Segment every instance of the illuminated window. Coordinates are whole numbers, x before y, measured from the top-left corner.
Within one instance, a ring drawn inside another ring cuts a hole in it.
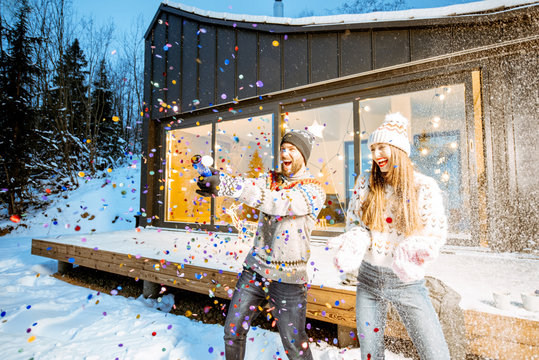
[[[309,172],[321,182],[326,193],[326,207],[320,212],[317,230],[326,230],[344,228],[347,200],[353,188],[356,174],[354,174],[353,127],[353,103],[346,103],[307,110],[287,113],[284,118],[283,127],[283,133],[288,129],[307,129],[315,135],[316,141],[307,165]]]
[[[471,239],[470,192],[468,181],[470,174],[467,166],[466,137],[465,84],[455,84],[426,90],[364,100],[360,100],[361,162],[361,172],[368,176],[372,166],[372,160],[370,152],[367,146],[368,137],[382,122],[386,114],[390,112],[399,112],[410,120],[408,131],[410,143],[412,144],[411,155],[412,162],[418,171],[435,179],[443,192],[449,223],[450,235],[455,238]]]
[[[216,167],[233,176],[239,176],[247,178],[258,178],[273,168],[273,114],[259,116],[216,123],[216,136],[215,155]],[[255,226],[258,221],[258,212],[247,206],[237,202],[230,198],[219,197],[215,199],[216,205],[216,225],[220,226],[229,224],[239,227],[240,232],[244,226],[251,225]],[[237,221],[246,221],[255,224],[238,224]]]
[[[162,185],[166,187],[166,212],[165,221],[209,224],[211,216],[211,203],[210,198],[205,198],[201,197],[196,194],[197,187],[196,180],[198,173],[193,167],[191,161],[192,156],[196,154],[205,155],[211,155],[212,133],[211,125],[203,125],[195,127],[183,129],[171,130],[166,133],[167,158],[166,167],[166,183]]]

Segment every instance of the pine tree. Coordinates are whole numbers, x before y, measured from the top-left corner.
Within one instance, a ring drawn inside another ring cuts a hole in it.
[[[90,124],[88,120],[89,116],[86,79],[88,73],[85,69],[87,65],[84,53],[80,47],[78,39],[75,39],[71,45],[64,52],[58,66],[54,80],[55,87],[50,91],[55,103],[50,105],[55,109],[54,124],[63,148],[61,152],[62,156],[61,163],[71,178],[71,182],[76,182],[75,172],[89,168],[90,162],[89,150],[87,144]]]
[[[93,84],[92,100],[91,104],[92,108],[92,120],[93,126],[92,137],[94,146],[92,148],[94,153],[91,159],[99,159],[98,164],[103,164],[102,158],[110,164],[112,162],[122,154],[121,146],[123,142],[120,138],[122,127],[119,117],[113,115],[113,95],[111,89],[111,83],[108,79],[108,74],[105,59],[101,61],[97,77]]]
[[[40,70],[32,61],[35,45],[37,40],[29,36],[29,16],[31,9],[26,0],[21,0],[20,5],[16,13],[14,26],[7,30],[7,52],[2,51],[0,67],[2,75],[0,79],[0,126],[2,130],[0,134],[0,183],[2,188],[7,188],[8,206],[9,215],[19,213],[23,210],[22,201],[29,184],[29,162],[34,136],[33,131],[36,121],[36,113],[33,109],[31,95],[35,82],[35,76],[39,74]]]
[[[341,13],[353,14],[366,13],[382,11],[393,11],[400,10],[404,9],[405,5],[405,0],[352,0],[344,3],[338,8],[338,12]]]

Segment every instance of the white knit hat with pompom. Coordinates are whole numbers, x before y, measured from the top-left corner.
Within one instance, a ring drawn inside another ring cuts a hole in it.
[[[407,131],[408,123],[408,119],[398,112],[386,114],[385,120],[380,127],[379,127],[370,135],[368,143],[369,149],[372,144],[380,143],[384,143],[392,145],[404,151],[409,156],[411,150]]]

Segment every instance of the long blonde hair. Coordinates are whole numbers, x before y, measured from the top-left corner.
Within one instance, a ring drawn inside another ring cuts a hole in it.
[[[363,222],[369,229],[382,232],[386,230],[386,223],[392,221],[398,231],[408,236],[421,229],[422,225],[419,212],[417,199],[418,195],[418,190],[415,185],[414,180],[414,170],[410,159],[404,151],[389,144],[391,148],[390,164],[392,165],[388,172],[384,175],[377,164],[373,161],[372,169],[370,179],[370,190],[361,208],[362,214],[360,214]],[[387,204],[384,192],[385,184],[391,185],[396,193],[394,199],[391,204]],[[393,217],[392,219],[385,218],[386,210],[386,206],[391,206]]]

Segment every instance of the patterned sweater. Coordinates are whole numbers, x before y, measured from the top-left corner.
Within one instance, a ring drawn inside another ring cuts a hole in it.
[[[304,283],[308,281],[306,269],[306,265],[310,255],[310,235],[315,226],[318,215],[325,203],[326,196],[321,184],[306,171],[302,177],[287,178],[283,175],[271,172],[267,175],[256,179],[249,178],[231,177],[221,172],[221,182],[219,186],[219,195],[231,197],[249,206],[260,210],[258,228],[254,240],[254,245],[246,257],[244,265],[252,269],[267,279],[287,283]]]
[[[423,228],[415,234],[406,236],[397,230],[389,205],[384,217],[386,221],[386,231],[382,232],[369,230],[361,220],[361,206],[367,197],[370,188],[366,179],[362,177],[357,181],[348,207],[347,214],[345,233],[336,238],[330,240],[330,246],[337,247],[344,243],[355,248],[349,251],[357,255],[354,260],[359,264],[353,268],[357,269],[362,260],[376,266],[392,268],[395,273],[407,281],[421,279],[424,275],[425,265],[431,262],[438,256],[440,247],[445,243],[447,235],[447,222],[444,210],[442,194],[435,180],[418,172],[414,172],[414,178],[415,184],[418,188],[418,206]],[[392,186],[386,184],[385,191],[386,201],[391,201],[395,194]],[[396,256],[397,252],[399,256],[398,262]],[[418,260],[415,254],[420,255]]]

